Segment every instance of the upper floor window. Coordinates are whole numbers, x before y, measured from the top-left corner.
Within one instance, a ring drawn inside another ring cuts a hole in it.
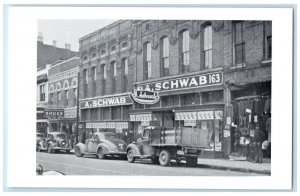
[[[40,101],[45,101],[45,85],[41,85],[40,88]]]
[[[189,32],[188,30],[182,30],[180,34],[180,48],[181,66],[181,70],[180,68],[181,73],[184,73],[189,71],[189,54],[190,48],[189,43],[190,39]]]
[[[92,76],[94,83],[97,79],[97,72],[96,67],[93,67],[92,70]]]
[[[97,57],[97,53],[92,53],[91,58],[91,59],[95,59]]]
[[[117,65],[116,61],[112,61],[114,62],[111,62],[111,69],[112,77],[116,77],[117,75]]]
[[[83,62],[87,62],[88,60],[88,56],[84,56],[83,58]]]
[[[112,46],[111,48],[111,52],[115,52],[116,50],[116,46]]]
[[[161,66],[162,76],[168,76],[169,74],[169,41],[168,36],[167,38],[166,36],[162,38],[160,44],[161,42]]]
[[[122,88],[123,92],[126,92],[127,91],[128,81],[128,60],[127,58],[123,58],[121,61],[122,69],[122,73],[123,77],[122,80],[123,78],[122,84]]]
[[[233,22],[233,37],[234,55],[234,61],[235,65],[242,65],[244,62],[245,64],[245,44],[243,36],[244,27],[244,23],[243,21]]]
[[[65,100],[64,105],[67,106],[68,106],[69,93],[68,90],[65,90]]]
[[[106,64],[102,64],[101,66],[101,70],[102,78],[105,79],[107,78],[106,68]]]
[[[144,45],[143,49],[144,63],[144,70],[143,68],[144,74],[144,79],[148,79],[151,78],[151,73],[152,69],[151,64],[151,44],[150,42],[146,42]]]
[[[100,53],[100,55],[103,55],[101,56],[105,55],[106,51],[107,50],[101,50]]]
[[[204,27],[204,32],[203,37],[204,43],[203,47],[204,57],[204,63],[205,69],[211,69],[212,67],[212,27],[210,23]]]
[[[88,76],[86,68],[84,71],[83,69],[83,75],[84,83],[87,84],[88,82]]]
[[[151,29],[151,25],[148,23],[147,23],[145,28],[146,30],[150,30]]]
[[[61,98],[61,92],[59,91],[57,93],[58,101],[59,103],[62,99]]]
[[[128,46],[128,42],[123,42],[121,45],[121,47],[122,49],[127,47]]]
[[[267,53],[266,51],[267,57],[267,59],[272,59],[272,36],[267,36],[266,41],[267,42],[266,45],[266,49]]]
[[[74,88],[73,91],[73,96],[74,94],[73,98],[74,98],[73,102],[73,106],[76,106],[77,102],[77,88]]]

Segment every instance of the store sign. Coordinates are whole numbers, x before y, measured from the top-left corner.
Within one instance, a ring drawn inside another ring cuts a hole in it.
[[[125,105],[129,105],[133,103],[129,95],[124,96],[114,97],[102,98],[85,101],[82,101],[80,104],[80,108],[90,108],[105,107],[112,106]]]
[[[64,111],[64,117],[67,118],[76,118],[77,116],[77,111],[76,107],[74,108],[65,108]]]
[[[142,86],[138,86],[135,88],[134,89],[132,94],[131,95],[132,99],[138,103],[141,104],[154,104],[158,102],[159,98],[159,96],[157,92],[155,92],[152,88],[151,90],[147,84],[144,89]]]
[[[184,120],[184,126],[196,126],[196,120]]]
[[[45,112],[45,116],[48,117],[53,118],[64,117],[64,109],[48,109],[43,112]]]
[[[150,89],[157,92],[162,91],[169,91],[181,89],[197,88],[202,87],[212,86],[219,85],[223,84],[223,73],[221,72],[213,72],[215,73],[210,73],[198,75],[190,76],[179,78],[165,80],[141,85],[140,86]]]

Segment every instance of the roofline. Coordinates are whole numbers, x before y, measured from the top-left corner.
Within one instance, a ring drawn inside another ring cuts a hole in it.
[[[72,52],[79,53],[78,51],[75,51],[64,48],[54,46],[49,44],[44,44],[43,42],[43,45],[54,47],[58,49],[68,50]],[[37,40],[37,42],[38,42],[38,41]]]
[[[63,61],[56,64],[52,64],[51,66],[52,67],[50,68],[55,67],[62,64],[70,61],[77,58],[77,59],[81,59],[77,56],[73,57],[69,59]]]

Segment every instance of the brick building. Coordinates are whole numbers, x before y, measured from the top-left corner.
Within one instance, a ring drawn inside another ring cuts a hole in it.
[[[49,122],[49,131],[59,131],[66,132],[69,137],[71,133],[75,131],[77,115],[77,98],[78,80],[79,64],[80,62],[79,57],[74,57],[64,61],[59,61],[52,65],[51,66],[48,72],[48,96],[47,115]]]
[[[164,126],[168,129],[176,129],[189,130],[198,129],[202,131],[198,139],[208,142],[210,148],[205,149],[215,155],[229,154],[232,150],[233,134],[230,134],[230,127],[236,116],[232,100],[242,96],[270,94],[271,90],[271,22],[263,21],[208,21],[194,20],[190,21],[180,20],[120,20],[80,39],[80,99],[81,121],[88,129],[112,131],[122,133],[131,139],[137,135],[145,126],[152,125]],[[229,132],[224,132],[225,127]]]

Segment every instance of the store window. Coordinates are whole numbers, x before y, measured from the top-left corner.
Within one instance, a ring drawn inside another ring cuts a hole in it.
[[[146,42],[144,45],[143,49],[144,67],[143,72],[144,70],[144,80],[146,80],[150,78],[151,78],[152,67],[151,62],[151,44],[150,42]]]
[[[94,108],[90,109],[91,120],[95,120],[93,121],[99,120],[98,109],[99,108]]]
[[[112,112],[112,120],[120,120],[121,118],[121,106],[116,106],[111,108]]]
[[[206,23],[204,27],[203,38],[204,44],[203,42],[204,64],[205,69],[211,69],[212,67],[212,28],[211,23]]]
[[[222,90],[218,91],[204,92],[201,94],[202,98],[202,104],[213,103],[219,103],[224,101],[223,92]]]
[[[185,105],[196,105],[198,104],[199,106],[200,102],[200,97],[199,93],[191,93],[189,94],[183,94],[182,97],[182,104]]]
[[[244,33],[243,33],[245,28],[244,26],[244,22],[242,21],[238,21],[233,23],[233,36],[234,54],[234,61],[235,65],[244,65],[245,61],[245,46],[244,37]]]
[[[169,38],[167,36],[163,36],[165,37],[161,38],[160,44],[161,44],[161,74],[163,76],[168,76],[169,74]]]
[[[190,48],[189,43],[190,39],[189,32],[188,30],[184,30],[179,33],[180,42],[180,73],[185,73],[189,71],[189,66],[190,62],[189,57]]]
[[[103,110],[103,120],[111,120],[110,112],[110,108],[108,107],[104,107]]]
[[[40,88],[40,101],[45,101],[45,85],[41,85]]]
[[[81,110],[81,120],[90,120],[88,118],[88,114],[89,110],[87,109],[83,109],[85,110]]]

